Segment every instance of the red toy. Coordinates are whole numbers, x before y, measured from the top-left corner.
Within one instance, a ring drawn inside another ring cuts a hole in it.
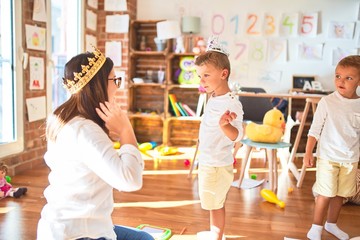
[[[184,161],[184,165],[187,167],[190,166],[190,160],[189,159],[185,159]]]

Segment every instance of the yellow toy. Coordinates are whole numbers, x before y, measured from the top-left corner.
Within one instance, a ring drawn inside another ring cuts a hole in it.
[[[176,147],[163,146],[159,146],[155,148],[155,152],[156,150],[160,156],[164,156],[171,155],[178,153],[178,148]]]
[[[113,148],[116,149],[120,149],[120,142],[117,141],[113,143]]]
[[[145,152],[149,150],[153,149],[153,145],[149,142],[144,142],[146,143],[142,143],[138,145],[138,147],[141,152]]]
[[[260,193],[263,198],[267,201],[271,203],[277,204],[280,208],[285,208],[285,204],[284,202],[279,200],[274,192],[268,189],[262,189]]]
[[[274,143],[279,142],[284,133],[285,127],[285,122],[284,117],[281,111],[275,108],[268,111],[265,115],[263,119],[263,124],[257,124],[251,121],[246,127],[246,134],[249,139],[255,142]]]

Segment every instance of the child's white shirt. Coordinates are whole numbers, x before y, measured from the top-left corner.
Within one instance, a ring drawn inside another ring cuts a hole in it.
[[[343,163],[350,162],[359,162],[360,120],[360,98],[356,99],[348,99],[343,97],[336,91],[324,97],[319,101],[308,135],[316,138],[318,142],[317,145],[317,157],[326,160],[330,160]]]
[[[229,92],[221,96],[211,97],[207,102],[200,126],[199,137],[199,158],[200,164],[217,167],[227,166],[232,164],[233,162],[232,150],[235,142],[240,141],[243,135],[243,128],[242,124],[243,120],[243,112],[241,103],[235,93]],[[231,125],[238,129],[238,136],[234,141],[230,139],[225,135],[219,124],[220,117],[228,110],[237,114],[237,118],[231,122]]]

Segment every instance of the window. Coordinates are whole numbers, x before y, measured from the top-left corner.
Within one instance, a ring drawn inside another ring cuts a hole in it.
[[[51,53],[53,65],[51,72],[52,77],[51,86],[52,86],[51,93],[51,112],[68,99],[69,95],[62,85],[62,79],[64,72],[64,66],[69,59],[81,52],[81,37],[82,33],[81,28],[81,20],[83,15],[81,10],[83,2],[82,0],[65,0],[61,1],[55,0],[51,0]]]
[[[22,47],[22,33],[21,29],[22,17],[21,8],[22,10],[21,1],[13,0],[7,1],[0,1],[0,157],[2,157],[23,151],[24,146],[23,115],[23,89],[21,57]]]

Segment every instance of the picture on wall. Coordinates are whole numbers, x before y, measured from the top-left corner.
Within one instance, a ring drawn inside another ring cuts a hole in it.
[[[328,36],[329,38],[336,39],[352,39],[354,34],[355,24],[355,22],[337,22],[333,21],[329,23]]]
[[[46,30],[45,28],[29,25],[26,24],[25,26],[26,36],[26,45],[28,49],[38,50],[45,51],[46,47]]]

